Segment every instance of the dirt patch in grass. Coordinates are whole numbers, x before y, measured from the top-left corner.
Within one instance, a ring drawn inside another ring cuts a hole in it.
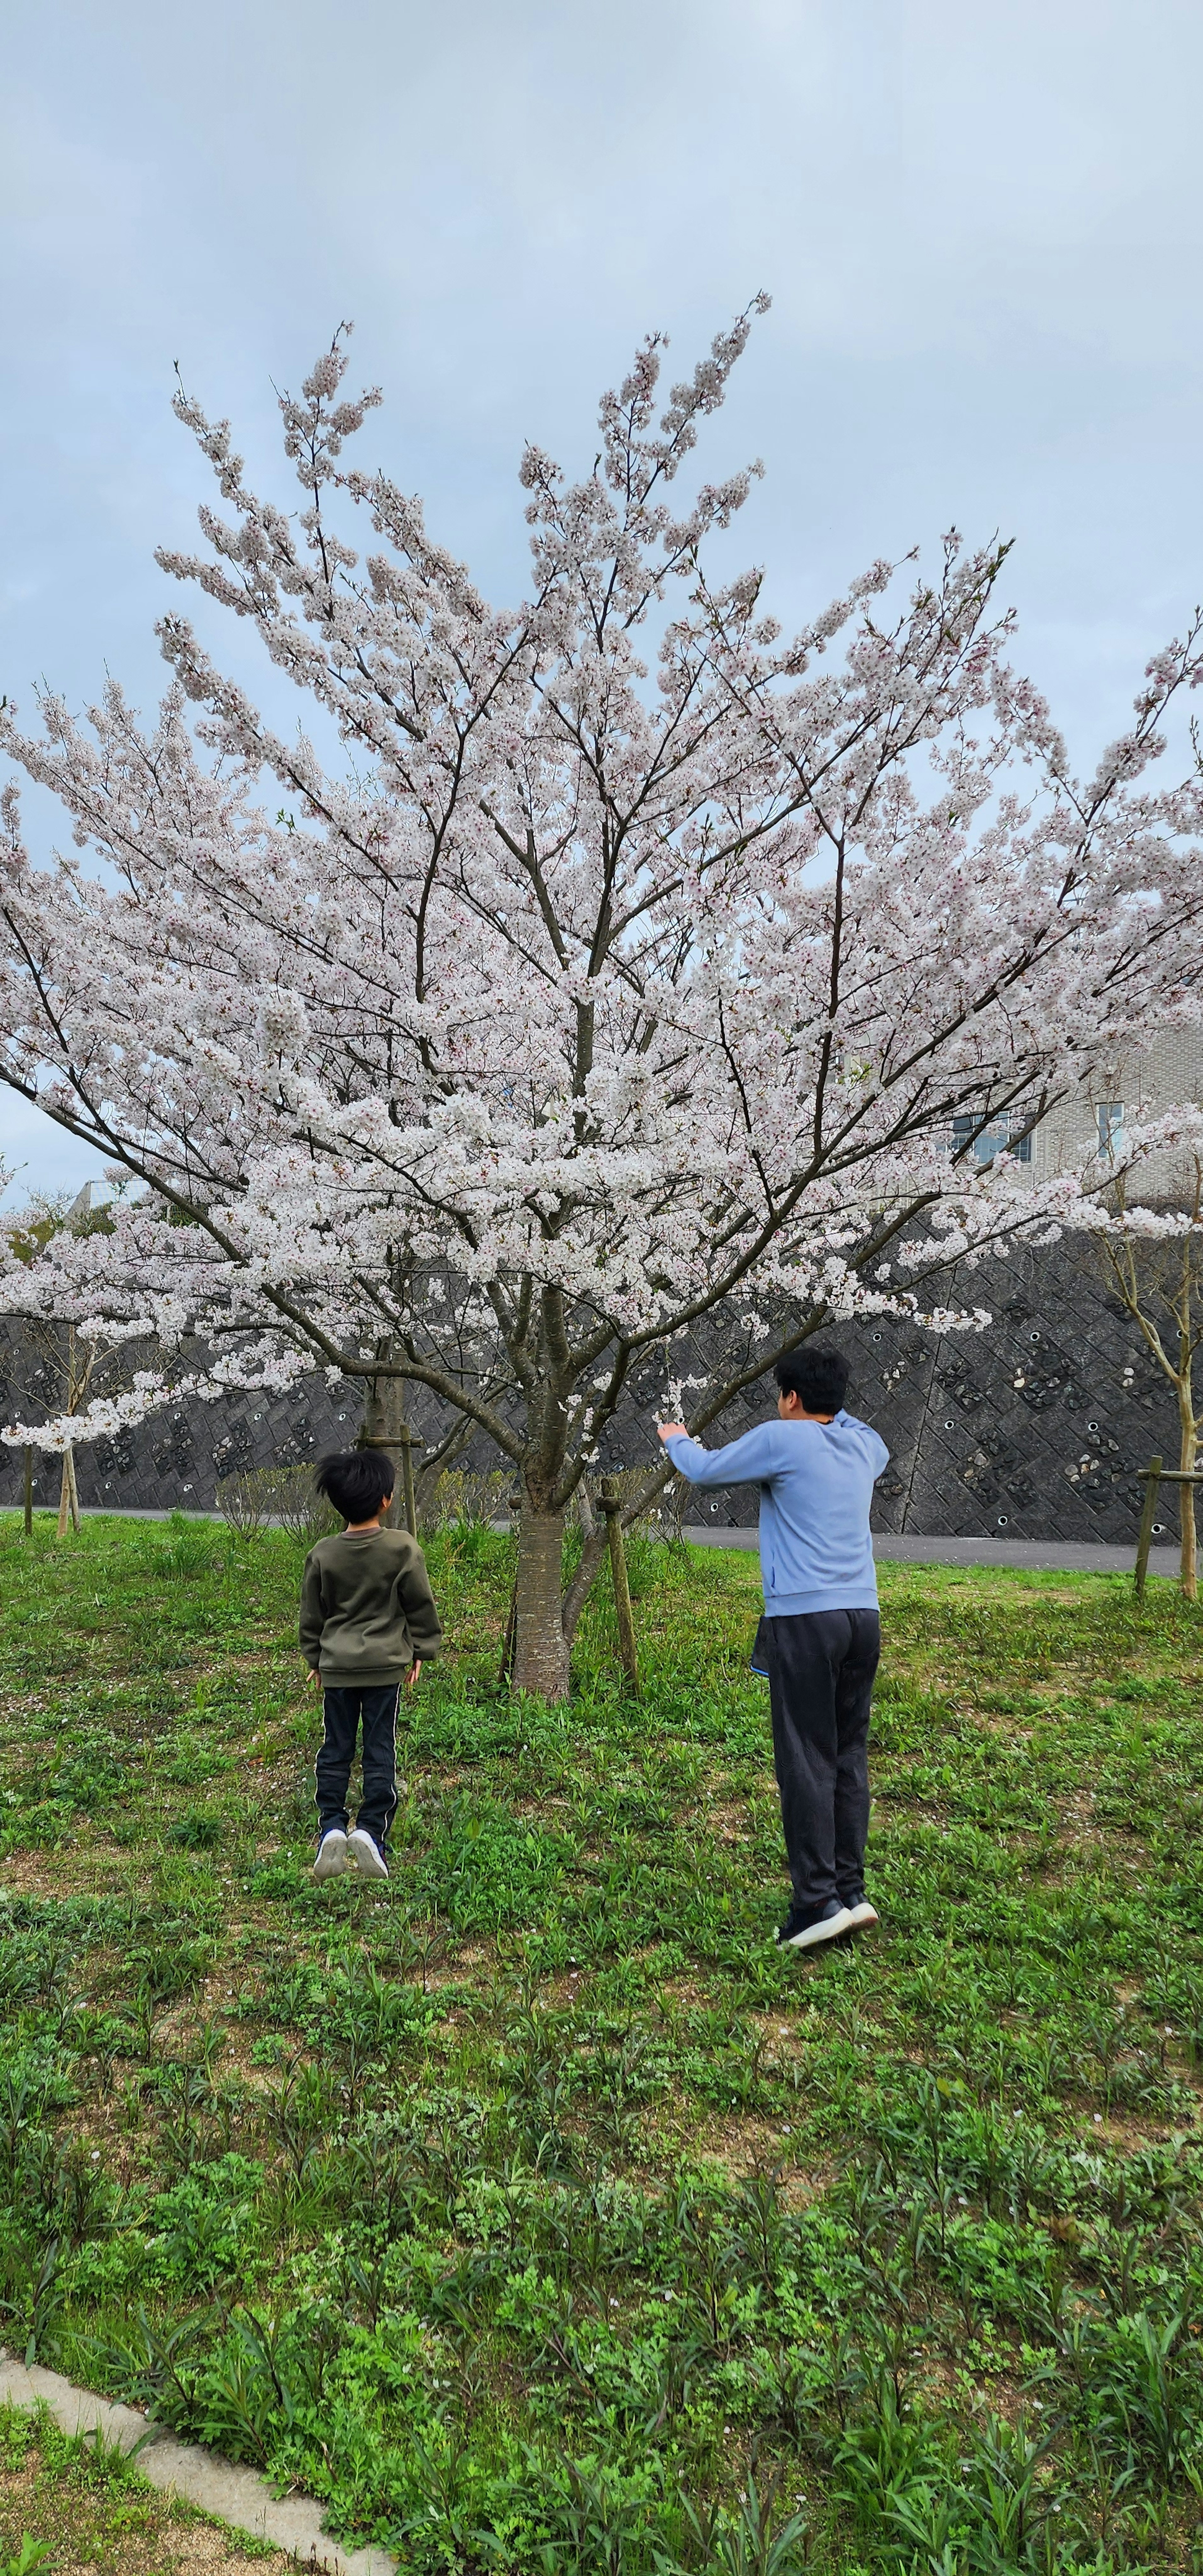
[[[0,1864],[0,1881],[12,1894],[56,1902],[75,1897],[123,1896],[138,1865],[107,1840],[74,1837],[55,1847],[11,1851]]]
[[[689,2154],[719,2165],[733,2181],[741,2181],[753,2175],[780,2172],[785,2197],[797,2206],[813,2198],[824,2188],[824,2166],[807,2152],[804,2168],[798,2161],[802,2120],[767,2121],[754,2115],[733,2114],[729,2116],[701,2115],[687,2132]]]
[[[174,2563],[181,2576],[287,2576],[293,2564],[283,2553],[273,2551],[269,2557],[250,2556],[235,2537],[216,2525],[196,2524],[171,2536],[169,2546],[174,2550]]]
[[[748,1800],[734,1801],[715,1801],[695,1806],[692,1820],[714,1840],[729,1843],[746,1841],[754,1834],[757,1822]]]
[[[49,2547],[48,2576],[145,2576],[287,2576],[294,2562],[208,2519],[177,2499],[160,2494],[132,2472],[116,2465],[99,2474],[89,2459],[87,2444],[52,2441],[49,2456],[39,2447],[30,2448],[18,2468],[0,2469],[0,2539],[5,2555],[16,2559],[25,2533]]]

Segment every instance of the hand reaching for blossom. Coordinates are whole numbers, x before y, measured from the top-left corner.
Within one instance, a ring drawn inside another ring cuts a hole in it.
[[[689,1437],[687,1428],[682,1422],[660,1423],[657,1427],[658,1436],[661,1442],[666,1442],[670,1437],[678,1435]]]

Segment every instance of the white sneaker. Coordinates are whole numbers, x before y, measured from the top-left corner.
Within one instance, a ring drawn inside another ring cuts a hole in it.
[[[838,1938],[851,1927],[850,1911],[837,1899],[832,1899],[818,1918],[793,1906],[786,1921],[778,1930],[776,1938],[779,1945],[805,1949]]]
[[[314,1877],[320,1881],[344,1873],[348,1866],[348,1836],[342,1828],[330,1828],[322,1837],[314,1863]]]
[[[359,1876],[374,1879],[387,1879],[389,1875],[384,1857],[368,1830],[358,1827],[347,1838],[346,1847],[347,1859],[354,1864]]]
[[[847,1930],[864,1930],[876,1927],[879,1922],[878,1912],[864,1894],[847,1909]]]

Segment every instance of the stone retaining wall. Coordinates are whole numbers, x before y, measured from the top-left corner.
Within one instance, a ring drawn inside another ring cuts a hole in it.
[[[1117,1302],[1105,1292],[1089,1245],[1071,1241],[1042,1252],[1027,1252],[953,1282],[947,1297],[989,1306],[996,1320],[985,1334],[936,1337],[880,1319],[847,1326],[833,1334],[854,1362],[849,1406],[875,1423],[891,1448],[891,1463],[878,1487],[875,1526],[890,1533],[1134,1541],[1141,1491],[1135,1472],[1155,1450],[1176,1462],[1177,1432],[1174,1399]],[[239,1396],[212,1407],[194,1402],[77,1453],[80,1500],[93,1507],[213,1509],[218,1479],[232,1470],[306,1459],[353,1438],[361,1410],[354,1387],[333,1394],[318,1375],[288,1397]],[[636,1377],[602,1464],[639,1464],[656,1455],[652,1417],[666,1403],[664,1360],[658,1355]],[[729,1494],[696,1497],[690,1518],[742,1526],[756,1519],[756,1493],[738,1488]],[[762,1380],[709,1437],[732,1437],[769,1411],[775,1390]],[[36,1395],[18,1347],[9,1348],[0,1402],[11,1419],[24,1393]],[[12,1507],[21,1496],[21,1455],[0,1449],[0,1506]],[[673,1345],[673,1376],[703,1375],[711,1354],[698,1342]],[[35,1498],[42,1509],[58,1502],[59,1461],[35,1458]],[[430,1435],[437,1425],[438,1407],[421,1394],[412,1406],[415,1428]],[[1173,1501],[1162,1514],[1168,1536],[1177,1526]],[[480,1443],[476,1464],[497,1464],[495,1455]]]

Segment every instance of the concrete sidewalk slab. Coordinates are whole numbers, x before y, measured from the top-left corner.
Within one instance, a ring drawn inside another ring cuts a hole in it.
[[[55,2372],[0,2356],[0,2402],[28,2409],[44,2404],[61,2430],[70,2435],[99,2430],[127,2454],[138,2451],[137,2468],[157,2490],[173,2493],[235,2528],[272,2544],[304,2565],[334,2576],[395,2576],[395,2560],[382,2549],[371,2547],[348,2552],[323,2531],[321,2503],[301,2494],[277,2499],[260,2473],[200,2447],[184,2443],[136,2409],[110,2402],[77,2387]]]

